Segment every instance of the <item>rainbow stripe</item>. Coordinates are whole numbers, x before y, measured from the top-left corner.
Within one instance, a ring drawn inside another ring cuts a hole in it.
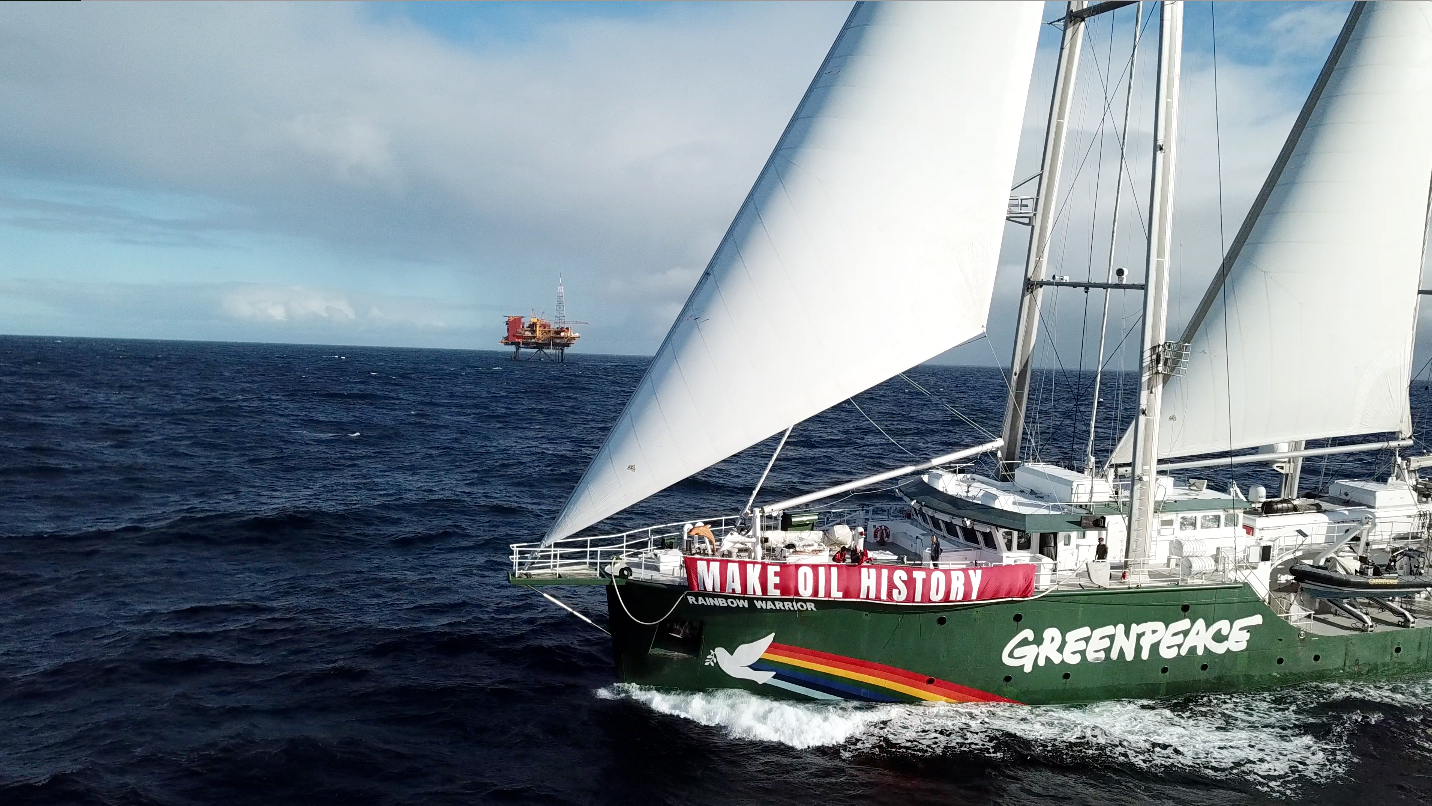
[[[1015,702],[997,695],[886,665],[773,642],[750,668],[776,674],[765,683],[815,699],[878,702]]]

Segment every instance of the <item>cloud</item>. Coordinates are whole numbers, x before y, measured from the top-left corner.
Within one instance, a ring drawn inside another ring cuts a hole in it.
[[[312,318],[319,318],[332,321],[351,321],[358,318],[348,300],[340,294],[299,287],[255,286],[238,287],[224,294],[221,303],[224,312],[235,319],[284,322]]]
[[[0,194],[0,220],[20,229],[43,232],[82,233],[98,235],[118,243],[163,246],[209,247],[219,245],[222,241],[214,236],[229,228],[215,221],[191,217],[169,218],[139,213],[116,205],[88,203]]]
[[[94,326],[134,327],[128,311],[99,304],[79,288],[171,283],[211,289],[173,322],[187,334],[230,334],[240,325],[279,340],[301,329],[337,328],[399,343],[447,329],[454,345],[497,333],[498,314],[550,307],[557,275],[564,274],[572,317],[584,319],[584,349],[647,353],[656,347],[745,194],[850,7],[840,4],[675,4],[585,12],[581,6],[420,8],[335,4],[13,5],[0,22],[0,183],[0,222],[14,242],[74,233],[113,245],[107,253],[47,259],[51,240],[0,255],[0,278],[59,283],[46,304],[70,311],[82,300]],[[1226,242],[1258,188],[1346,12],[1346,4],[1235,3],[1218,5],[1220,155],[1215,151],[1209,7],[1188,5],[1173,319],[1188,316],[1219,256],[1219,194]],[[1073,132],[1055,273],[1103,278],[1114,173],[1110,137],[1099,138],[1100,72],[1116,84],[1133,12],[1097,18],[1089,30]],[[1124,194],[1116,264],[1142,271],[1140,208],[1147,205],[1148,99],[1154,47],[1141,59],[1129,167],[1135,190]],[[952,361],[1008,360],[1027,230],[1009,226],[990,327],[991,342],[957,350]],[[1058,31],[1045,27],[1026,119],[1018,179],[1037,172]],[[1097,325],[1098,296],[1065,291],[1048,315],[1064,353],[1041,352],[1041,363],[1078,364],[1078,341]],[[153,250],[183,253],[161,279]],[[441,12],[458,22],[414,21]],[[151,320],[149,335],[163,335],[163,318]],[[1113,309],[1137,310],[1134,294]]]
[[[635,287],[674,266],[704,264],[844,18],[848,3],[662,7],[640,14],[590,16],[575,11],[525,20],[521,37],[492,36],[481,15],[502,10],[472,9],[480,36],[439,35],[393,12],[352,5],[223,4],[167,9],[137,5],[95,8],[17,7],[0,24],[0,174],[187,197],[218,210],[186,235],[196,247],[208,228],[230,235],[211,245],[265,249],[242,240],[297,240],[331,253],[370,283],[394,262],[472,276],[471,292],[523,310],[549,297],[556,274],[566,274],[574,301],[594,301],[613,280]],[[118,240],[155,240],[162,223],[90,217],[91,231]],[[645,316],[644,301],[604,299],[603,322]],[[650,336],[609,340],[607,349],[650,350]],[[299,275],[296,281],[334,285],[336,278]]]
[[[130,337],[367,344],[390,344],[395,340],[415,346],[467,346],[496,347],[496,338],[488,338],[480,322],[498,321],[502,306],[413,295],[378,294],[325,288],[237,283],[175,283],[153,284],[48,280],[0,281],[0,311],[4,312],[7,332]],[[61,329],[41,330],[36,320],[59,324]]]

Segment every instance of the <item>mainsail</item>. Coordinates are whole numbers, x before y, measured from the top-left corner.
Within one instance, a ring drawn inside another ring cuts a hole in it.
[[[1228,451],[1277,443],[1383,432],[1411,432],[1408,391],[1432,166],[1432,8],[1421,3],[1357,3],[1265,184],[1182,339],[1190,344],[1186,373],[1169,379],[1165,388],[1158,456],[1173,457]],[[1132,434],[1126,433],[1111,461],[1129,460]]]
[[[570,535],[788,427],[984,332],[1042,8],[1041,3],[859,3],[849,17],[767,163],[622,414],[551,529],[548,541]]]

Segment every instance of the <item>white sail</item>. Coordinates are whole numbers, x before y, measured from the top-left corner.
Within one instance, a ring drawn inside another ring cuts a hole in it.
[[[1182,339],[1190,344],[1187,371],[1167,381],[1159,437],[1159,457],[1199,455],[1292,441],[1384,432],[1410,433],[1409,385],[1432,161],[1432,8],[1425,2],[1357,4],[1249,216]],[[1126,432],[1112,461],[1128,462],[1132,437]]]
[[[548,540],[570,535],[859,392],[981,334],[986,322],[1042,7],[1039,3],[935,3],[861,3],[853,10],[749,195],[619,419],[548,534]]]

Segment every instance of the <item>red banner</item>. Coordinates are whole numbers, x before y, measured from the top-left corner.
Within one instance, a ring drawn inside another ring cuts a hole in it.
[[[750,596],[880,602],[911,604],[926,604],[1028,597],[1033,595],[1036,569],[1034,563],[953,569],[891,565],[857,565],[822,563],[772,563],[687,556],[685,562],[689,590]]]

